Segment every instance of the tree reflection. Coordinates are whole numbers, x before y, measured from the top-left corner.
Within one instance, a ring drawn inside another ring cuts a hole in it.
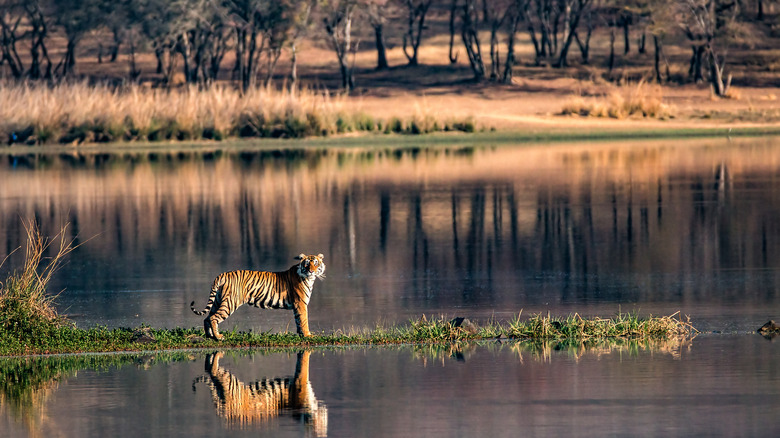
[[[632,145],[552,146],[481,149],[415,148],[409,149],[170,152],[113,155],[76,152],[62,155],[22,154],[0,162],[3,196],[0,200],[0,257],[19,246],[19,217],[37,217],[45,229],[66,219],[86,237],[99,236],[73,254],[69,268],[74,274],[61,286],[82,291],[161,290],[160,278],[176,287],[197,275],[204,284],[217,273],[232,269],[273,269],[286,265],[289,256],[303,251],[324,252],[339,267],[321,289],[324,294],[374,305],[372,319],[398,309],[378,306],[390,303],[419,312],[435,309],[472,306],[514,310],[553,303],[711,303],[738,297],[758,304],[780,299],[780,264],[780,205],[778,171],[780,152],[771,142],[689,147]],[[333,319],[352,321],[354,313],[339,305]],[[739,281],[715,284],[722,278],[739,274]]]
[[[279,378],[265,378],[249,384],[245,384],[225,368],[219,365],[219,361],[224,355],[223,351],[206,355],[205,366],[208,377],[197,378],[193,384],[194,391],[197,383],[208,382],[217,413],[229,426],[242,427],[267,423],[274,419],[287,415],[300,420],[306,425],[307,431],[318,437],[327,436],[327,424],[328,418],[327,407],[316,398],[309,379],[309,365],[310,351],[302,351],[297,353],[297,362],[294,376]]]
[[[193,360],[193,356],[188,352],[166,352],[142,355],[132,354],[81,355],[62,355],[35,357],[12,357],[0,358],[0,408],[6,408],[13,418],[24,426],[29,437],[41,437],[62,435],[62,425],[48,413],[48,403],[60,389],[60,385],[76,375],[82,370],[104,370],[132,364],[142,369],[148,369],[155,364]]]

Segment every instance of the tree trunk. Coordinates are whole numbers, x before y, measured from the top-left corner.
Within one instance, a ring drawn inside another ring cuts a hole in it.
[[[348,64],[348,56],[352,49],[351,40],[351,27],[354,10],[352,6],[347,6],[344,10],[339,12],[338,16],[331,21],[326,17],[324,20],[326,31],[330,38],[330,44],[337,57],[342,81],[342,89],[346,92],[350,92],[354,87],[354,80],[352,70]]]
[[[490,48],[491,66],[490,81],[498,81],[498,74],[500,67],[500,55],[498,45],[498,41],[497,30],[496,26],[491,26]]]
[[[537,39],[536,32],[532,25],[529,24],[527,28],[528,33],[535,50],[535,64],[539,66],[543,57],[543,48],[540,44],[539,40]]]
[[[560,69],[567,65],[566,59],[578,27],[581,18],[591,0],[578,0],[576,10],[571,15],[568,21],[567,32],[567,37],[561,50],[557,65]]]
[[[297,68],[297,46],[294,40],[291,46],[291,64],[290,77],[289,75],[290,81],[290,89],[293,90],[297,84],[298,79]]]
[[[692,82],[697,83],[703,81],[703,74],[702,70],[703,66],[703,57],[705,48],[704,45],[693,45],[692,48],[692,55],[689,70],[689,77]]]
[[[512,71],[516,61],[515,46],[515,42],[517,30],[520,20],[520,13],[514,13],[512,16],[507,36],[507,57],[506,59],[502,78],[502,82],[506,84],[511,84],[512,82],[513,75]]]
[[[130,49],[130,76],[131,80],[137,79],[140,74],[140,70],[139,72],[136,65],[135,51],[136,53],[135,47],[135,43],[131,40],[129,47]]]
[[[457,63],[458,54],[454,51],[455,27],[455,19],[457,7],[457,0],[452,0],[450,8],[449,29],[450,33],[449,48],[449,59],[451,64]]]
[[[645,54],[646,52],[646,33],[642,32],[638,40],[638,53],[641,54]]]
[[[66,52],[64,60],[63,72],[64,76],[71,76],[74,72],[76,63],[75,52],[77,44],[77,38],[69,38],[66,45]]]
[[[706,49],[706,50],[709,55],[710,73],[710,81],[715,95],[719,97],[724,97],[727,95],[730,84],[730,76],[728,84],[724,83],[724,79],[723,75],[725,66],[719,62],[718,58],[711,46]]]
[[[163,74],[164,70],[163,63],[164,54],[164,50],[161,45],[156,43],[154,46],[154,51],[156,59],[156,74]]]
[[[662,48],[661,43],[658,37],[654,35],[653,38],[655,51],[654,56],[654,69],[656,78],[656,82],[660,84],[662,83],[662,78],[660,68],[660,63]]]
[[[268,59],[266,77],[264,84],[267,87],[271,85],[272,80],[276,65],[281,55],[282,49],[281,47],[276,47],[268,51]]]
[[[409,65],[418,65],[418,59],[419,47],[421,43],[421,37],[428,8],[429,8],[433,0],[428,0],[422,3],[416,8],[412,9],[410,5],[409,10],[408,30],[403,37],[403,51],[408,60]],[[411,54],[407,51],[408,44],[411,44]]]
[[[485,68],[482,56],[480,43],[475,23],[474,23],[469,4],[463,5],[462,28],[461,35],[471,68],[474,73],[474,81],[482,81],[485,77]]]
[[[566,39],[562,48],[560,54],[557,64],[557,67],[562,68],[568,65],[566,60],[572,43],[574,39],[575,32],[570,32]]]
[[[624,19],[623,24],[624,47],[624,55],[629,53],[630,51],[630,34],[629,30],[630,26],[630,20],[628,19]]]
[[[610,54],[608,60],[608,71],[611,76],[612,70],[613,72],[615,57],[615,27],[613,24],[610,28]]]
[[[387,58],[386,50],[386,46],[384,38],[383,29],[383,23],[379,23],[374,25],[374,29],[376,45],[377,55],[377,65],[376,69],[379,70],[387,69],[389,66]]]
[[[118,56],[121,44],[123,39],[121,36],[121,31],[117,29],[112,30],[113,38],[113,44],[109,50],[110,57],[108,61],[112,63],[116,61]]]
[[[581,41],[577,32],[574,33],[574,38],[580,50],[582,58],[582,65],[589,65],[589,49],[590,31],[587,35],[584,43]]]

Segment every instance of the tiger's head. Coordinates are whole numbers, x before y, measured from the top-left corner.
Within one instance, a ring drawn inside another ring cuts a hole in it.
[[[294,259],[300,260],[297,271],[299,276],[312,279],[317,278],[323,278],[326,266],[323,261],[323,254],[313,255],[306,255],[302,253]]]

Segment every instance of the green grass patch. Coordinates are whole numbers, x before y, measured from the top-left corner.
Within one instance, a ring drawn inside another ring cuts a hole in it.
[[[149,327],[108,329],[104,327],[81,329],[68,324],[49,324],[19,331],[4,324],[0,329],[0,355],[17,355],[61,353],[166,350],[190,348],[293,347],[414,344],[443,344],[498,339],[540,342],[571,342],[579,346],[583,342],[632,340],[637,341],[662,340],[693,335],[696,331],[689,323],[673,315],[662,317],[644,317],[628,314],[619,314],[612,318],[583,319],[577,315],[561,318],[537,315],[522,321],[520,316],[508,323],[488,322],[483,325],[471,324],[468,329],[445,317],[432,318],[422,317],[406,325],[368,329],[337,330],[333,333],[314,333],[311,337],[303,338],[293,333],[257,333],[238,331],[224,331],[225,339],[221,341],[206,339],[201,328],[154,329]]]

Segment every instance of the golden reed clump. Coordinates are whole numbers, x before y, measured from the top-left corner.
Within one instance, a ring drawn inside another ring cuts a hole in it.
[[[662,119],[674,118],[674,108],[667,104],[663,103],[663,90],[661,86],[647,83],[643,80],[634,85],[628,84],[612,87],[609,91],[600,97],[588,99],[578,96],[573,96],[560,112],[564,115],[575,115],[621,119],[632,117],[644,117]]]
[[[191,85],[169,89],[155,89],[136,84],[116,86],[78,82],[53,85],[34,83],[0,82],[0,142],[29,144],[128,141],[146,141],[204,139],[219,140],[230,137],[283,137],[294,138],[360,131],[419,133],[450,129],[461,130],[458,123],[445,123],[416,116],[404,118],[399,127],[388,129],[389,123],[374,119],[361,110],[359,101],[340,95],[331,96],[327,91],[300,89],[253,88],[243,93],[234,87],[222,84],[203,89]]]

